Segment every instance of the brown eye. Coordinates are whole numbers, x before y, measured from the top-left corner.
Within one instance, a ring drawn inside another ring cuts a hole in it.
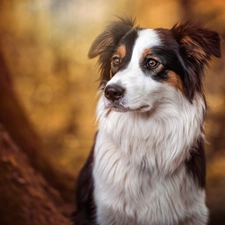
[[[146,65],[147,67],[152,69],[157,67],[159,63],[155,60],[150,58],[150,59],[147,60]]]
[[[120,64],[120,58],[116,56],[115,55],[112,59],[112,66],[116,67],[117,66]]]

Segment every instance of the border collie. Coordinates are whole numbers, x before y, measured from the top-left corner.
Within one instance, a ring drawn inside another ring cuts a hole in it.
[[[111,23],[102,34],[98,36],[90,48],[89,57],[93,58],[99,56],[101,74],[100,97],[97,108],[98,131],[95,138],[95,144],[87,161],[80,173],[77,183],[76,202],[77,211],[73,214],[76,224],[99,225],[206,225],[208,220],[208,210],[205,203],[205,175],[206,169],[204,147],[204,136],[203,125],[206,113],[206,103],[203,91],[203,78],[204,68],[212,57],[220,57],[220,38],[217,33],[203,27],[197,23],[189,21],[183,22],[169,29],[150,29],[135,27],[133,21],[126,18]]]

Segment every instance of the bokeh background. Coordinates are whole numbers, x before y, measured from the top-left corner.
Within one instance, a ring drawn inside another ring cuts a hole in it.
[[[114,0],[4,0],[0,0],[0,61],[2,60],[7,68],[7,74],[10,78],[13,90],[27,120],[35,133],[40,139],[48,156],[57,166],[61,170],[66,170],[76,178],[79,170],[88,156],[96,129],[95,114],[95,107],[97,100],[96,92],[98,87],[98,68],[95,60],[89,60],[87,56],[88,50],[94,39],[110,21],[115,20],[117,16],[125,16],[136,18],[136,23],[142,27],[164,27],[169,28],[184,18],[190,18],[202,22],[206,26],[220,33],[221,37],[225,38],[225,0]],[[205,126],[207,141],[206,145],[207,155],[207,184],[208,202],[211,212],[211,224],[225,224],[225,63],[224,58],[214,59],[206,70],[205,89],[209,110]],[[0,122],[16,140],[17,133],[23,133],[23,123],[13,123],[13,118],[8,118],[0,116]],[[0,106],[0,112],[7,112],[7,104]],[[7,99],[6,92],[0,92],[2,99]],[[225,45],[222,41],[222,53],[225,54]],[[13,114],[17,114],[16,107]]]

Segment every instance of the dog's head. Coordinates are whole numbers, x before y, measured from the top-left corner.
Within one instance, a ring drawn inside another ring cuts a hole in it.
[[[111,23],[102,34],[99,35],[93,43],[89,52],[89,57],[92,58],[99,56],[99,60],[101,71],[101,86],[104,91],[104,100],[106,108],[111,108],[117,111],[139,111],[143,112],[148,111],[162,99],[166,100],[168,98],[173,99],[174,97],[182,95],[190,104],[197,93],[203,94],[202,85],[202,79],[204,67],[212,56],[220,57],[220,37],[216,32],[209,30],[194,22],[187,21],[175,26],[171,29],[165,29],[161,28],[155,29],[149,29],[134,27],[133,21],[126,19],[120,19],[119,21]]]

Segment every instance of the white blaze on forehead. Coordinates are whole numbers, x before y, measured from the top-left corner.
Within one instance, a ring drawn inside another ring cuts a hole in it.
[[[138,36],[134,45],[133,52],[131,60],[131,63],[135,62],[133,61],[139,62],[139,60],[145,49],[148,49],[152,47],[157,46],[161,44],[161,41],[159,36],[155,30],[151,29],[145,29],[138,31]]]

